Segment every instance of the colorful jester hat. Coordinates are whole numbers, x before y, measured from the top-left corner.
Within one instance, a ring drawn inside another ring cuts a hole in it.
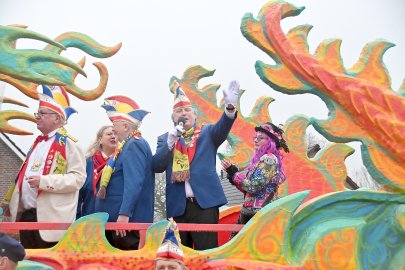
[[[137,103],[131,99],[127,97],[123,96],[112,96],[105,99],[102,106],[106,111],[109,118],[111,122],[118,121],[125,121],[140,125],[145,115],[150,112],[140,109]]]
[[[184,92],[176,82],[176,89],[174,95],[174,101],[173,110],[174,112],[177,108],[184,107],[191,107],[192,105],[190,101]]]
[[[61,86],[50,86],[42,85],[43,93],[44,94],[38,93],[40,102],[39,103],[39,107],[46,108],[51,110],[55,112],[64,117],[65,120],[67,121],[71,114],[78,112],[70,106],[69,98],[65,89]]]
[[[184,253],[183,252],[179,245],[181,242],[177,225],[173,218],[169,218],[169,223],[166,229],[166,231],[161,244],[157,251],[156,259],[162,258],[167,259],[174,259],[183,262]]]
[[[255,126],[255,131],[259,131],[264,133],[268,136],[273,139],[273,140],[276,144],[277,149],[283,148],[285,152],[289,153],[289,149],[283,137],[283,135],[284,131],[279,127],[270,122],[266,122],[266,123],[260,126]]]

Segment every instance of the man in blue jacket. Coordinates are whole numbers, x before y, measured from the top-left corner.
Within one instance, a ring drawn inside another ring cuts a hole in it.
[[[219,207],[227,203],[216,169],[216,155],[218,147],[225,141],[236,118],[236,104],[239,94],[239,85],[238,81],[232,81],[228,89],[223,91],[225,100],[225,112],[217,123],[200,127],[196,126],[196,113],[190,101],[178,85],[175,91],[175,100],[172,117],[175,127],[167,133],[159,137],[156,153],[153,157],[153,169],[156,173],[166,171],[166,205],[167,217],[173,217],[177,223],[190,223],[217,224],[219,219]],[[186,232],[180,232],[183,245],[199,250],[214,248],[218,246],[217,232]]]
[[[138,130],[143,118],[148,112],[141,110],[133,100],[123,96],[114,96],[106,99],[103,106],[113,124],[113,129],[117,139],[120,143],[116,151],[108,161],[103,170],[99,184],[99,188],[95,204],[95,212],[107,212],[109,215],[109,222],[120,222],[124,223],[133,222],[142,222],[149,223],[153,222],[154,202],[154,175],[152,171],[152,153],[149,145]],[[139,242],[139,233],[136,231],[117,230],[116,232],[110,231],[106,231],[106,237],[113,246],[124,250],[137,249]]]

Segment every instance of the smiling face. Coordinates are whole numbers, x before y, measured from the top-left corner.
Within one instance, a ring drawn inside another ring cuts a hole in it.
[[[254,145],[254,149],[257,150],[266,143],[269,139],[269,137],[264,133],[259,131],[257,132],[256,132],[253,138]]]
[[[114,151],[117,145],[117,142],[116,137],[114,132],[113,127],[106,127],[102,133],[101,137],[99,140],[100,147],[102,151],[108,155],[112,154]]]
[[[184,128],[185,130],[189,130],[192,126],[193,127],[196,121],[196,113],[194,109],[190,106],[184,106],[186,107],[181,107],[177,108],[173,111],[172,118],[173,122],[177,125],[180,117],[184,117],[186,120],[186,122],[184,124]]]
[[[47,135],[48,134],[52,131],[62,126],[64,121],[62,116],[61,116],[57,113],[49,109],[41,107],[39,107],[38,112],[34,114],[36,121],[38,130],[40,130],[43,134]]]

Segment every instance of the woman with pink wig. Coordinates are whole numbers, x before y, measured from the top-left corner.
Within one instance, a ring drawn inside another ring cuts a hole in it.
[[[282,164],[282,156],[280,149],[289,152],[288,146],[282,136],[283,130],[271,123],[268,122],[260,126],[255,127],[256,134],[253,138],[255,152],[253,154],[249,165],[245,170],[239,171],[237,167],[226,160],[222,160],[222,165],[228,175],[228,179],[232,185],[235,185],[240,191],[244,193],[244,201],[238,221],[238,224],[245,224],[259,211],[266,205],[276,199],[279,185],[286,180]]]

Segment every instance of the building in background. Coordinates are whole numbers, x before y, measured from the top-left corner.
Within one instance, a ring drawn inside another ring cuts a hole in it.
[[[4,132],[0,132],[0,202],[2,201],[10,186],[13,182],[26,155]]]
[[[229,202],[225,205],[229,207],[237,205],[242,205],[244,200],[244,196],[242,192],[240,191],[234,186],[230,184],[228,179],[227,178],[227,174],[225,171],[221,170],[219,175],[224,192],[228,201]]]

